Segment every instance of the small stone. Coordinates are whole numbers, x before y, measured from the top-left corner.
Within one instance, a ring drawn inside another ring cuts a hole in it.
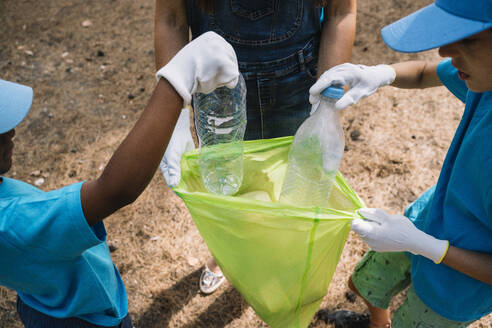
[[[69,177],[75,177],[76,175],[76,171],[75,170],[71,170],[68,174]]]
[[[197,266],[201,263],[200,262],[197,258],[193,257],[189,257],[188,260],[188,264],[193,267]]]
[[[359,139],[361,135],[360,131],[356,129],[355,128],[352,132],[351,130],[350,136],[353,141],[355,141],[359,140]]]
[[[159,239],[159,236],[154,236],[150,238],[151,241],[155,241]]]
[[[62,53],[61,57],[62,55],[62,59],[63,58],[67,57],[69,54],[69,52],[65,52],[63,53]]]
[[[104,57],[105,55],[105,54],[102,50],[98,50],[97,52],[97,56],[100,57]]]
[[[108,240],[107,243],[109,249],[111,253],[117,250],[118,248],[115,242],[110,240]]]
[[[30,50],[25,50],[25,53],[30,56],[33,56],[34,55],[32,51]]]
[[[345,293],[345,297],[350,303],[354,303],[356,300],[356,294],[353,292],[351,291],[349,291]]]
[[[83,28],[84,27],[88,27],[92,26],[92,22],[91,21],[87,19],[88,20],[84,20],[82,23]]]
[[[41,178],[36,179],[34,182],[35,185],[37,186],[41,186],[43,183],[44,185],[45,179],[41,177]]]
[[[130,100],[132,100],[136,97],[134,95],[130,94],[128,94],[128,99]]]
[[[41,171],[40,170],[36,170],[30,173],[32,174],[29,175],[36,177],[40,176],[41,175]]]

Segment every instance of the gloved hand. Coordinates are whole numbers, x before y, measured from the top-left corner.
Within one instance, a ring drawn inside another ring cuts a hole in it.
[[[407,251],[417,255],[421,255],[439,264],[446,254],[450,243],[446,240],[440,240],[416,228],[412,222],[407,217],[400,215],[390,215],[381,209],[373,208],[365,208],[358,211],[365,219],[354,219],[352,222],[352,230],[358,233],[363,240],[374,250],[380,252],[392,252]]]
[[[195,148],[190,129],[189,108],[183,108],[177,122],[165,153],[160,164],[160,168],[169,187],[174,187],[179,184],[181,176],[180,171],[180,162],[182,155],[186,152]]]
[[[335,103],[335,108],[339,110],[356,103],[361,99],[374,93],[379,87],[387,85],[393,82],[396,76],[395,70],[391,66],[382,64],[375,66],[356,65],[349,63],[345,63],[340,65],[333,67],[322,74],[318,80],[310,89],[310,103],[314,105],[320,101],[320,94],[323,90],[332,85],[350,85],[350,90],[346,92],[344,96]]]
[[[167,79],[177,92],[183,99],[184,103],[183,107],[191,103],[192,94],[196,92],[205,93],[209,93],[219,87],[226,86],[233,89],[237,84],[239,73],[238,65],[236,55],[231,45],[220,36],[214,32],[207,32],[189,43],[183,48],[163,67],[157,71],[156,76],[157,80],[161,77]]]

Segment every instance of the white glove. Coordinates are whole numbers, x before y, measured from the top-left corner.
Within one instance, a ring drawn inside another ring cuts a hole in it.
[[[160,168],[169,187],[174,187],[178,185],[181,177],[180,170],[180,163],[182,155],[186,152],[195,148],[190,129],[190,125],[189,112],[188,108],[183,108],[177,122],[165,153],[160,164]]]
[[[310,89],[310,103],[314,105],[320,101],[320,94],[323,90],[332,85],[350,85],[350,90],[346,92],[344,96],[335,103],[335,108],[339,110],[356,103],[361,99],[373,94],[379,87],[387,85],[393,82],[396,76],[396,72],[391,66],[382,64],[375,66],[356,65],[349,63],[345,63],[340,65],[333,67],[322,74],[318,80]]]
[[[358,233],[363,240],[374,250],[380,252],[394,252],[407,251],[417,255],[421,255],[439,264],[446,254],[450,243],[446,240],[440,240],[416,228],[412,222],[407,217],[400,215],[390,215],[381,209],[373,208],[365,208],[358,211],[365,219],[354,219],[352,222],[352,230]]]
[[[236,55],[231,45],[220,36],[214,32],[207,32],[189,43],[176,54],[169,62],[169,63],[157,71],[156,76],[157,80],[161,77],[167,79],[177,92],[183,99],[184,103],[183,107],[191,103],[192,94],[196,92],[205,93],[209,93],[219,87],[226,86],[233,89],[237,84],[239,73],[238,65]]]

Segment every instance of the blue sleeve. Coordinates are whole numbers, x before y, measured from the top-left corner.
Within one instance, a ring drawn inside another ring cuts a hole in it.
[[[88,224],[82,210],[80,194],[82,183],[78,183],[57,190],[51,191],[0,199],[0,238],[17,248],[45,257],[49,254],[49,256],[64,259],[71,259],[78,256],[86,250],[105,241],[106,232],[102,222],[91,227]]]
[[[463,80],[459,79],[457,69],[451,65],[451,59],[449,58],[440,62],[437,67],[437,74],[439,78],[443,84],[454,95],[464,103],[466,103],[466,99],[468,91],[468,88]]]

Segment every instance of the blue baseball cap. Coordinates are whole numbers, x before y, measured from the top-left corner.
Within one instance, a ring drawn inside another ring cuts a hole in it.
[[[0,134],[6,133],[16,127],[26,116],[32,104],[33,96],[33,89],[30,87],[0,79]]]
[[[427,6],[383,28],[381,32],[384,42],[391,48],[400,52],[416,52],[423,51],[443,46],[457,41],[463,39],[492,27],[492,0],[437,0],[432,4]]]

